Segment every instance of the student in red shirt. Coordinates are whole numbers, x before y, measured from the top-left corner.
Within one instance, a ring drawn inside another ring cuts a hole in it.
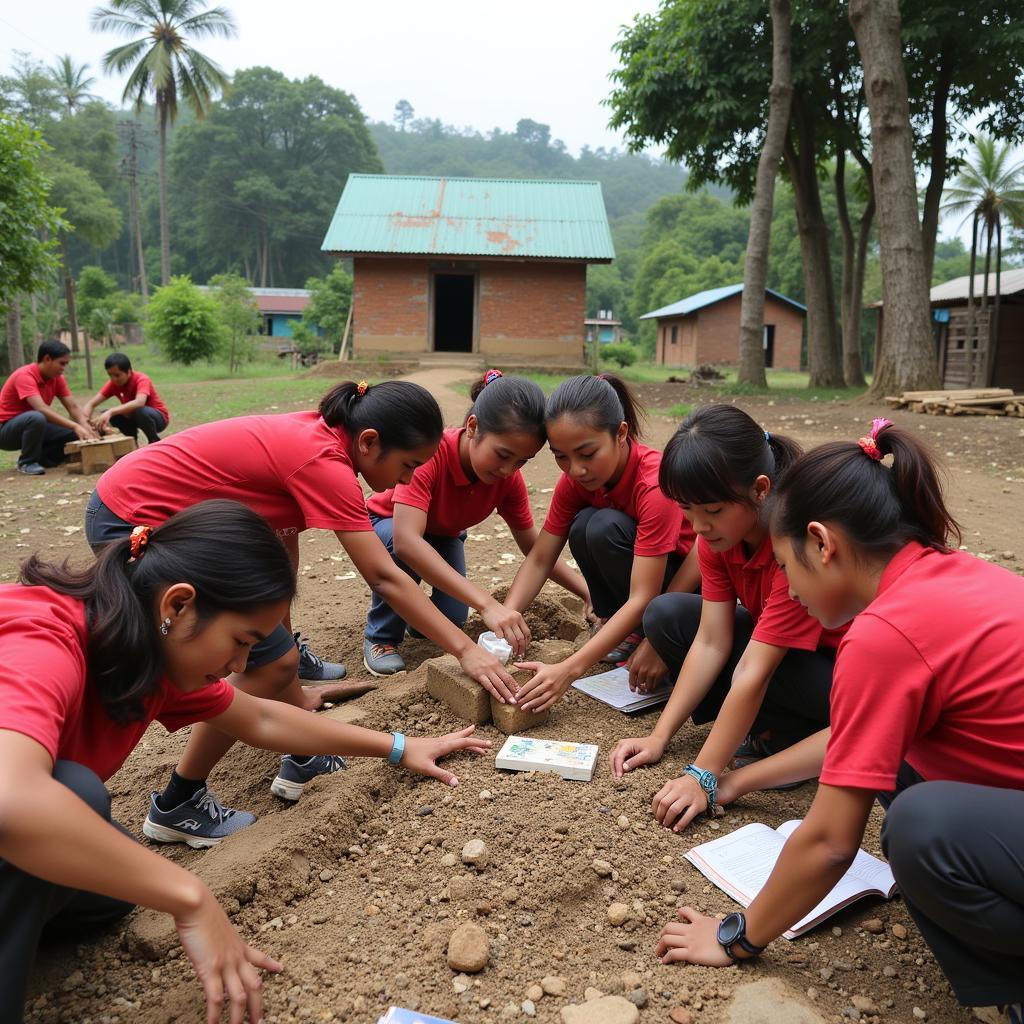
[[[169,411],[158,395],[150,378],[140,371],[134,370],[128,357],[122,353],[113,353],[105,359],[104,366],[110,380],[86,403],[85,414],[90,420],[95,409],[108,399],[116,396],[120,404],[102,412],[95,420],[96,427],[103,432],[109,427],[136,439],[140,428],[150,444],[154,443],[169,423]]]
[[[707,796],[732,758],[757,759],[828,727],[831,678],[840,633],[827,631],[789,596],[789,584],[774,559],[763,507],[773,483],[801,452],[793,440],[765,432],[746,412],[728,404],[703,405],[682,423],[667,446],[661,465],[661,488],[679,504],[697,533],[702,585],[702,594],[671,594],[654,599],[644,615],[644,627],[656,654],[677,680],[668,703],[649,737],[621,739],[610,756],[615,777],[640,766],[658,763],[675,733],[690,715],[696,723],[715,722],[698,755],[681,776],[666,783],[655,796],[652,809],[658,822],[679,832],[707,807]]]
[[[127,535],[134,525],[160,523],[179,510],[211,497],[239,500],[263,516],[281,537],[295,565],[298,559],[298,534],[309,528],[332,529],[360,575],[412,624],[461,661],[464,670],[505,701],[513,698],[515,682],[503,666],[444,617],[407,575],[398,568],[372,529],[357,472],[378,492],[410,478],[414,469],[432,457],[444,430],[440,408],[427,390],[411,382],[388,381],[375,385],[340,383],[325,395],[318,410],[278,415],[240,417],[189,428],[125,456],[102,476],[86,510],[86,537],[94,547]],[[233,742],[212,727],[197,726],[168,784],[153,804],[142,829],[155,841],[183,841],[194,847],[215,845],[231,829],[252,823],[254,815],[227,810],[214,799],[207,788],[207,777]],[[303,653],[286,617],[280,625],[250,651],[245,670],[231,681],[249,693],[309,708],[319,703],[320,694],[307,695],[295,673]],[[341,758],[300,758],[288,753],[270,787],[275,795],[295,802],[311,778],[343,769]]]
[[[70,349],[60,341],[50,340],[39,344],[36,363],[20,367],[9,376],[0,390],[0,450],[12,451],[20,450],[16,471],[28,475],[44,475],[45,469],[57,466],[65,461],[64,446],[70,441],[96,439],[98,435],[68,388],[64,373],[70,361]],[[59,398],[69,414],[65,416],[52,409],[54,397]]]
[[[208,501],[177,514],[155,529],[142,527],[107,548],[97,562],[81,571],[31,558],[22,566],[20,584],[0,587],[0,872],[0,1021],[21,1021],[28,981],[43,927],[52,922],[65,929],[104,924],[124,916],[136,904],[172,914],[183,947],[202,981],[210,1020],[220,1020],[221,999],[230,1005],[232,1020],[261,1020],[259,967],[277,972],[281,967],[240,938],[209,888],[197,876],[139,844],[110,820],[110,799],[104,783],[128,757],[154,719],[171,731],[199,721],[262,749],[377,757],[453,786],[459,780],[435,762],[458,749],[482,752],[490,745],[472,736],[472,728],[435,739],[374,731],[303,713],[283,703],[258,699],[230,686],[222,677],[242,670],[252,645],[275,629],[296,593],[295,575],[286,549],[261,517],[236,502]]]
[[[1020,1024],[1024,979],[1024,578],[955,549],[961,533],[945,504],[934,466],[914,434],[877,419],[870,437],[825,445],[804,456],[783,476],[770,512],[774,553],[787,572],[792,594],[828,629],[852,623],[838,651],[832,694],[832,724],[822,765],[822,745],[816,737],[769,760],[734,773],[821,771],[817,793],[804,823],[790,836],[767,883],[744,915],[729,915],[725,940],[739,933],[749,946],[731,945],[731,954],[742,959],[757,952],[816,905],[848,868],[858,849],[876,793],[887,808],[881,842],[909,910],[963,1005],[1004,1007],[1000,1019]],[[730,952],[719,942],[719,922],[683,907],[679,922],[666,925],[658,949],[663,961],[728,965]]]
[[[522,615],[496,601],[492,594],[467,579],[464,548],[467,529],[483,521],[495,510],[505,520],[519,549],[528,556],[537,537],[521,467],[536,455],[545,440],[544,395],[538,384],[522,377],[507,377],[492,368],[471,387],[473,403],[462,428],[447,429],[434,458],[416,470],[410,482],[369,498],[367,505],[375,531],[400,566],[417,582],[422,578],[432,585],[431,601],[458,627],[465,623],[470,606],[479,611],[486,626],[511,644],[515,654],[523,654],[531,634]],[[405,621],[380,596],[374,595],[367,621],[363,665],[375,676],[386,676],[406,668],[398,649],[407,629]],[[589,604],[589,593],[582,578],[559,560],[552,570],[552,578]]]
[[[602,659],[616,662],[628,659],[643,641],[638,632],[646,605],[662,591],[692,591],[699,581],[692,532],[677,506],[662,494],[657,481],[662,454],[640,443],[640,409],[626,383],[612,374],[567,378],[550,396],[545,413],[548,442],[561,472],[541,534],[517,574],[504,604],[521,612],[532,602],[555,565],[566,541],[587,583],[592,603],[591,615],[601,627],[578,652],[557,665],[520,664],[535,673],[520,689],[520,704],[525,710],[540,711],[552,706],[587,669]]]

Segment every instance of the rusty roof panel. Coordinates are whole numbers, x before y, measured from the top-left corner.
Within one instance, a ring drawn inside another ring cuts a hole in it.
[[[540,258],[603,261],[614,259],[614,250],[599,182],[485,179],[353,174],[349,177],[321,249],[337,255],[382,254]]]

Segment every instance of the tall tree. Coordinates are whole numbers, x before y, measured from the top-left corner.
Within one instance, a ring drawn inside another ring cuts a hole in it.
[[[0,78],[0,109],[19,118],[35,128],[42,128],[61,112],[61,102],[49,71],[43,64],[24,51],[16,51],[11,75]]]
[[[414,109],[411,103],[405,99],[401,99],[396,104],[394,110],[394,121],[399,124],[402,132],[406,131],[408,123],[413,120],[415,114]]]
[[[906,77],[903,65],[899,0],[850,0],[849,15],[864,69],[866,96],[870,115],[874,189],[878,210],[878,225],[883,288],[884,340],[879,363],[875,368],[871,391],[876,396],[937,387],[939,380],[931,333],[928,281],[925,274]]]
[[[89,90],[96,82],[95,77],[88,75],[89,64],[76,65],[70,55],[64,55],[48,71],[65,110],[65,116],[71,116],[88,102],[97,98]]]
[[[108,6],[95,9],[91,19],[94,29],[139,37],[109,51],[103,58],[104,71],[129,74],[123,93],[123,101],[133,100],[137,112],[141,112],[148,97],[153,94],[159,131],[159,148],[161,279],[164,286],[170,281],[170,249],[167,192],[167,128],[177,117],[179,97],[185,101],[198,118],[204,116],[215,94],[228,87],[229,79],[218,65],[188,43],[189,38],[229,37],[237,33],[233,16],[221,6],[205,10],[205,0],[111,0]]]
[[[789,0],[770,0],[772,32],[772,78],[769,94],[769,112],[763,147],[759,161],[747,243],[740,320],[738,383],[766,387],[764,348],[764,311],[772,214],[776,177],[787,133],[792,92],[791,41]]]

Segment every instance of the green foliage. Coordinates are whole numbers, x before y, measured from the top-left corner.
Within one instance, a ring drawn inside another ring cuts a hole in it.
[[[222,329],[217,302],[213,297],[201,291],[186,277],[173,277],[168,285],[157,289],[147,308],[147,333],[171,362],[181,363],[187,366],[201,360],[211,360],[216,353],[221,342]]]
[[[76,289],[76,295],[80,309],[84,309],[88,304],[98,302],[112,295],[117,289],[117,284],[113,277],[100,267],[90,265],[82,268],[78,277]]]
[[[292,323],[291,328],[293,345],[304,357],[329,350],[330,342],[322,336],[305,320],[300,319]]]
[[[260,324],[260,315],[257,302],[249,288],[249,283],[238,275],[222,274],[210,279],[211,294],[217,306],[221,325],[219,351],[227,363],[230,372],[236,372],[245,363],[251,361],[254,357]]]
[[[40,128],[60,113],[61,101],[49,70],[40,62],[24,51],[14,51],[13,71],[12,75],[0,77],[0,112],[26,122],[34,128]]]
[[[303,314],[303,319],[306,325],[320,327],[331,347],[338,351],[342,341],[352,299],[353,279],[345,270],[341,263],[337,263],[328,275],[322,278],[309,278],[304,286],[311,292],[310,302]]]
[[[622,368],[633,365],[639,358],[640,352],[636,346],[627,341],[601,345],[599,351],[600,358],[606,362],[613,363]]]
[[[66,226],[49,200],[49,182],[43,170],[46,147],[39,133],[22,121],[0,114],[0,311],[6,310],[6,300],[20,292],[31,292],[44,285],[58,266],[56,254],[56,235]]]
[[[121,211],[109,199],[88,171],[64,160],[51,159],[47,161],[47,170],[52,180],[51,199],[65,211],[67,223],[64,230],[75,232],[93,247],[99,249],[104,248],[117,238],[121,231],[122,223]]]
[[[591,264],[587,270],[586,293],[586,316],[595,318],[600,310],[610,311],[619,319],[626,311],[626,286],[618,266],[614,264]]]

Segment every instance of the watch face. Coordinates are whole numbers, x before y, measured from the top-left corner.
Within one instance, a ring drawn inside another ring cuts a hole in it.
[[[745,930],[745,921],[742,915],[738,913],[732,913],[725,917],[720,924],[718,930],[718,940],[721,945],[728,946],[735,942],[738,938],[742,936]]]

